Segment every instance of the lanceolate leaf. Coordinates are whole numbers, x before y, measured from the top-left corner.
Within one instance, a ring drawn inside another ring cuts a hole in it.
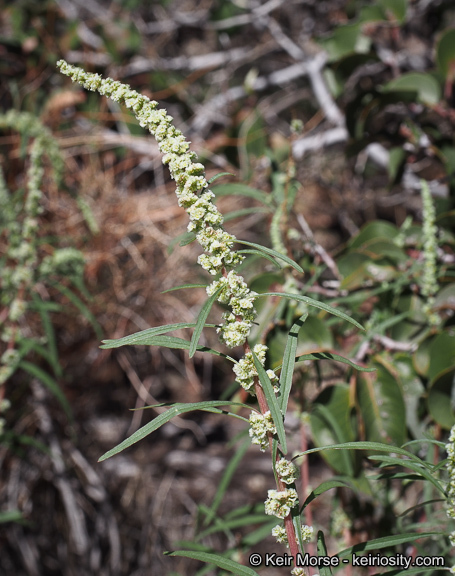
[[[276,296],[284,298],[291,299],[299,301],[304,302],[314,307],[318,308],[338,317],[354,325],[361,330],[365,330],[363,326],[353,319],[348,316],[344,313],[324,303],[305,296],[299,294],[295,294],[280,292],[270,292],[266,293],[261,293],[256,297],[261,297]]]
[[[261,384],[264,391],[271,414],[277,431],[277,435],[280,443],[282,452],[286,455],[287,451],[286,437],[284,427],[283,418],[273,387],[267,374],[261,363],[253,351],[252,353],[254,362],[259,378]]]
[[[327,557],[328,555],[327,548],[325,542],[324,536],[322,531],[318,531],[317,538],[317,551],[318,557]],[[331,576],[332,572],[329,566],[321,566],[319,572],[320,576]]]
[[[302,510],[320,495],[325,492],[331,489],[341,487],[351,487],[347,482],[339,480],[330,480],[321,483],[317,488],[312,491],[306,499],[302,507]]]
[[[216,196],[239,195],[255,199],[261,202],[267,206],[272,202],[272,198],[270,194],[264,193],[263,191],[249,187],[249,186],[239,183],[230,183],[228,184],[223,184],[215,186],[212,189]]]
[[[307,360],[328,360],[337,361],[346,364],[359,371],[364,372],[371,372],[375,371],[375,368],[369,368],[363,367],[346,358],[343,357],[335,353],[326,351],[319,352],[314,353],[301,355],[295,358],[295,362],[301,362]]]
[[[226,172],[222,172],[215,175],[207,181],[209,185],[213,183],[214,181],[223,176],[232,175],[230,176],[235,176],[235,174],[230,173]]]
[[[295,362],[297,359],[295,357],[298,341],[298,334],[303,324],[309,315],[305,313],[294,323],[289,332],[284,353],[282,367],[280,377],[280,394],[279,401],[282,414],[285,415],[286,413],[288,401],[292,385],[293,374]]]
[[[250,407],[242,403],[226,401],[209,401],[205,402],[184,404],[180,403],[175,404],[168,410],[159,415],[159,416],[139,429],[128,438],[99,458],[99,462],[103,461],[119,453],[147,436],[175,417],[184,413],[198,410],[209,411],[214,411],[221,406],[234,405],[244,407],[250,410]],[[224,412],[221,410],[216,410],[220,413]]]
[[[430,482],[443,494],[446,493],[444,489],[438,481],[432,475],[428,470],[423,468],[421,465],[398,458],[376,455],[369,456],[370,460],[382,462],[385,465],[401,466],[412,470],[423,478],[427,479]]]
[[[224,570],[226,570],[238,576],[259,576],[257,572],[250,568],[217,554],[193,551],[175,551],[166,555],[173,556],[178,556],[185,557],[201,561],[209,564],[213,564]]]
[[[243,250],[239,250],[238,253],[243,254],[254,254],[268,260],[272,263],[278,268],[281,269],[282,267],[275,259],[265,253],[258,250],[250,249],[247,249]]]
[[[341,450],[345,449],[350,450],[370,450],[395,454],[400,454],[406,456],[411,460],[420,464],[428,468],[428,464],[424,461],[410,452],[402,448],[396,446],[384,444],[376,442],[368,442],[360,441],[358,442],[349,442],[310,449],[304,452],[297,454],[294,458],[315,452],[318,452],[326,450]]]
[[[47,387],[60,403],[70,421],[73,419],[71,408],[69,403],[61,388],[55,379],[39,367],[27,361],[21,360],[18,366],[40,381],[43,385]]]
[[[146,345],[156,336],[164,334],[173,331],[185,328],[193,328],[197,325],[194,323],[176,323],[147,329],[118,339],[107,340],[103,340],[103,345],[99,347],[103,349],[115,348],[127,345]],[[206,327],[213,327],[216,325],[206,325]]]
[[[216,292],[209,297],[202,307],[198,317],[192,337],[189,349],[189,357],[192,358],[196,352],[198,343],[207,318],[213,305],[222,289],[223,288],[219,288]]]
[[[413,533],[388,536],[364,542],[359,543],[353,546],[343,550],[336,555],[341,558],[352,556],[353,553],[366,552],[372,550],[376,550],[411,542],[423,538],[436,536],[440,537],[444,536],[444,532],[415,532]],[[424,571],[421,567],[420,572]]]
[[[236,243],[247,245],[252,247],[266,254],[268,254],[278,259],[282,260],[291,266],[299,272],[303,274],[304,272],[302,268],[295,262],[287,256],[281,253],[267,247],[250,242],[242,240],[236,239]]]
[[[171,288],[162,292],[162,294],[168,293],[174,291],[182,289],[191,288],[206,288],[206,285],[202,284],[184,284],[186,285],[182,285],[175,287]]]

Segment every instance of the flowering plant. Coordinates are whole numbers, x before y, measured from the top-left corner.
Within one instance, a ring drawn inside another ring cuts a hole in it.
[[[129,86],[59,61],[58,66],[61,72],[88,89],[106,96],[132,110],[142,127],[147,128],[157,140],[159,148],[175,182],[178,202],[189,214],[188,233],[204,249],[197,262],[215,279],[205,287],[208,297],[195,323],[179,323],[149,329],[115,340],[105,340],[102,348],[114,348],[125,345],[147,345],[186,349],[191,357],[197,352],[221,354],[215,350],[198,345],[203,328],[216,328],[221,340],[228,348],[243,347],[243,357],[237,361],[230,357],[238,384],[257,400],[257,408],[238,402],[224,400],[174,405],[100,458],[105,460],[137,442],[179,414],[196,410],[205,410],[238,416],[221,410],[222,406],[232,405],[251,411],[249,419],[243,418],[249,424],[251,441],[263,451],[269,449],[277,488],[269,490],[264,511],[284,521],[274,527],[272,532],[278,542],[288,545],[294,566],[291,573],[296,576],[304,573],[298,561],[312,535],[313,527],[302,523],[302,516],[309,501],[335,485],[329,485],[300,504],[295,482],[297,477],[295,464],[286,458],[288,451],[284,421],[293,380],[294,364],[305,357],[296,358],[297,336],[308,317],[306,309],[301,311],[301,315],[289,332],[280,368],[266,369],[268,348],[264,344],[251,342],[251,332],[256,316],[255,304],[258,299],[270,296],[291,300],[307,307],[315,307],[363,329],[359,323],[338,309],[301,294],[292,278],[288,281],[289,291],[258,293],[250,289],[238,270],[247,252],[263,256],[280,266],[290,267],[299,274],[303,272],[300,265],[287,256],[279,238],[275,237],[273,249],[237,239],[223,229],[223,217],[213,202],[214,195],[204,174],[204,168],[190,148],[182,133],[172,123],[172,117],[155,102],[133,90]],[[223,556],[202,552],[182,551],[176,554],[207,561],[232,572],[251,576],[257,572]],[[302,455],[319,450],[348,448],[354,450],[392,451],[390,446],[377,442],[342,443],[306,451]],[[428,478],[427,464],[404,448],[393,447],[393,451],[406,459],[374,456],[388,462],[405,462],[415,472],[423,467]],[[215,301],[228,307],[219,325],[206,324],[206,320]],[[188,341],[166,335],[179,328],[194,328],[192,338]],[[327,354],[321,357],[343,362],[358,370],[369,371],[340,356]],[[391,535],[387,540],[378,541],[376,546],[391,546],[402,541]],[[318,555],[326,555],[324,536],[318,533]],[[432,484],[444,495],[444,486],[432,476]],[[234,244],[246,244],[249,250],[234,249]],[[414,540],[411,534],[406,541]]]

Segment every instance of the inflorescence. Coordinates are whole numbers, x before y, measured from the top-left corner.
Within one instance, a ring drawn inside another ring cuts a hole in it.
[[[163,163],[168,165],[171,176],[176,181],[176,192],[179,205],[185,208],[191,219],[187,229],[193,233],[205,252],[198,259],[199,264],[212,275],[222,274],[227,268],[234,268],[242,262],[243,256],[231,248],[237,238],[223,230],[223,217],[213,203],[214,194],[208,188],[208,183],[204,174],[204,166],[196,161],[198,156],[189,150],[189,145],[181,131],[172,124],[173,118],[163,109],[158,109],[158,103],[132,89],[127,85],[109,78],[104,79],[98,74],[91,74],[60,59],[57,65],[62,73],[89,90],[98,92],[125,106],[133,111],[141,126],[148,129],[157,141],[163,157]],[[225,344],[230,347],[242,345],[248,336],[255,314],[253,303],[255,293],[249,290],[241,277],[232,272],[214,283],[207,289],[215,291],[215,285],[224,287],[218,301],[229,303],[232,311],[224,314],[225,323],[219,331]]]

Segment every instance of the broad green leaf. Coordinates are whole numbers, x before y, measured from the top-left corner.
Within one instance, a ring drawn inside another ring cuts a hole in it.
[[[287,449],[286,436],[284,428],[283,418],[278,401],[269,378],[264,368],[254,352],[252,352],[254,362],[262,388],[266,397],[269,409],[277,431],[277,435],[280,443],[283,454],[287,454]]]
[[[454,336],[448,332],[442,332],[433,339],[429,347],[430,364],[428,372],[428,377],[432,380],[443,371],[452,367],[455,366],[455,336]]]
[[[162,293],[163,294],[182,289],[193,288],[205,288],[208,286],[204,284],[184,284],[186,285],[182,285],[175,287],[171,288],[160,293]]]
[[[449,28],[444,31],[439,38],[436,48],[436,55],[438,66],[446,80],[453,81],[455,74],[455,28]]]
[[[223,176],[228,176],[226,175],[234,176],[236,175],[228,172],[222,172],[215,175],[208,180],[208,181],[209,186],[211,184],[216,180]]]
[[[391,14],[396,20],[399,24],[403,24],[406,18],[407,9],[408,5],[408,0],[378,0],[379,4],[384,11],[387,17]]]
[[[304,273],[303,269],[295,262],[292,259],[285,255],[270,248],[261,245],[246,241],[237,239],[236,240],[237,243],[247,245],[252,247],[262,252],[280,260],[282,260],[302,274]]]
[[[31,375],[39,380],[42,384],[48,388],[51,393],[55,396],[60,403],[68,418],[71,422],[73,419],[72,411],[68,401],[57,381],[49,374],[36,365],[22,359],[19,364],[19,368],[23,369]]]
[[[365,429],[366,440],[375,442],[388,441],[395,445],[400,445],[406,440],[406,411],[401,388],[397,382],[398,378],[396,371],[393,375],[382,365],[378,365],[376,379],[365,377],[359,378],[356,388],[359,409]]]
[[[310,415],[310,419],[313,438],[316,445],[323,446],[352,441],[354,437],[350,416],[351,412],[350,393],[349,386],[343,383],[339,383],[322,391],[313,404],[313,409]],[[347,452],[341,453],[330,451],[322,453],[323,457],[331,467],[340,473],[352,477],[356,466],[355,457]]]
[[[340,558],[350,556],[354,553],[363,552],[367,552],[371,550],[377,550],[389,547],[391,547],[406,543],[413,542],[422,538],[437,536],[439,537],[444,536],[444,532],[413,532],[413,533],[394,535],[379,538],[357,544],[343,550],[336,555]],[[422,572],[423,568],[420,568],[420,572]]]
[[[206,563],[215,565],[222,569],[226,570],[238,576],[259,576],[257,572],[248,567],[242,565],[229,559],[217,554],[203,552],[189,551],[174,551],[176,552],[166,553],[167,556],[174,556],[185,557],[201,561]]]
[[[410,72],[392,80],[384,85],[381,89],[385,92],[392,92],[396,90],[408,90],[416,92],[419,99],[422,103],[430,105],[435,105],[439,103],[441,98],[441,92],[439,84],[433,76],[427,73],[414,72]]]
[[[255,199],[261,202],[267,206],[271,205],[272,199],[270,195],[260,190],[252,188],[246,185],[239,183],[232,183],[230,184],[218,185],[213,187],[212,191],[216,196],[237,195],[243,196]]]
[[[437,374],[430,384],[427,400],[430,414],[439,425],[446,429],[452,428],[455,424],[455,407],[453,402],[453,398],[455,378],[455,368],[451,367],[444,370]]]
[[[300,330],[308,316],[306,312],[294,323],[289,332],[284,353],[280,377],[280,388],[279,403],[282,414],[286,414],[289,397],[292,386],[293,375],[296,358],[295,356],[298,340],[298,335]]]
[[[192,358],[197,350],[198,343],[204,327],[205,327],[205,322],[214,303],[218,297],[222,289],[220,288],[212,294],[207,300],[202,307],[197,320],[191,340],[189,350],[189,357]]]
[[[351,488],[350,484],[347,482],[339,480],[329,480],[322,483],[309,494],[302,506],[301,511],[303,511],[308,504],[309,504],[319,496],[325,492],[334,488],[342,487],[346,487]]]
[[[318,557],[327,557],[328,555],[327,548],[325,542],[324,535],[322,531],[318,531],[317,538],[317,553]],[[319,569],[320,576],[332,576],[332,571],[329,566],[321,566]]]
[[[298,294],[294,294],[282,292],[269,292],[260,294],[255,298],[263,297],[276,296],[293,300],[304,302],[314,307],[318,308],[338,317],[354,325],[361,330],[365,330],[362,325],[342,312],[326,304],[305,296]]]
[[[100,348],[104,349],[121,347],[127,345],[147,345],[149,340],[152,340],[156,336],[164,334],[173,331],[186,328],[193,328],[197,325],[194,323],[176,323],[147,329],[118,339],[106,340],[102,340],[103,344]],[[213,327],[216,325],[207,324],[206,327]]]
[[[323,351],[319,352],[316,352],[309,354],[300,355],[295,358],[295,363],[300,362],[308,360],[330,360],[339,362],[347,365],[361,372],[374,372],[377,368],[369,368],[363,367],[346,358],[339,355],[333,352],[329,351]]]
[[[173,418],[187,412],[200,410],[207,411],[212,411],[218,407],[230,405],[239,406],[246,408],[250,410],[252,408],[242,403],[226,401],[206,401],[208,402],[190,403],[186,404],[178,403],[174,404],[170,409],[156,417],[156,418],[139,429],[128,438],[112,449],[107,452],[99,458],[98,462],[101,462],[117,454],[141,440],[162,426]],[[216,410],[220,413],[224,412],[220,410]]]
[[[388,222],[380,220],[375,220],[375,221],[367,223],[353,239],[349,243],[350,250],[358,248],[367,243],[378,238],[387,239],[394,239],[399,233],[398,228],[392,224]]]

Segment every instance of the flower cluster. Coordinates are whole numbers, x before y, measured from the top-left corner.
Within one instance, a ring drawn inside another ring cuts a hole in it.
[[[278,543],[282,543],[289,547],[289,544],[286,529],[280,525],[276,525],[272,530],[272,534],[276,539]],[[310,542],[313,535],[313,530],[314,532],[314,528],[304,524],[301,528],[302,543],[306,543]]]
[[[248,336],[252,323],[255,317],[255,310],[253,306],[254,298],[258,295],[249,289],[241,276],[237,275],[234,271],[230,271],[228,274],[215,281],[207,287],[207,292],[209,296],[220,290],[218,301],[229,306],[230,311],[223,314],[225,322],[218,330],[222,339],[228,346],[233,347],[243,344]]]
[[[423,308],[431,324],[438,324],[440,320],[437,314],[430,312],[434,302],[434,296],[438,289],[436,259],[437,261],[437,228],[435,224],[436,213],[428,183],[421,179],[421,187],[423,214],[423,253],[425,265],[424,264],[423,276],[421,284],[421,291],[426,300]]]
[[[104,79],[99,75],[87,73],[82,69],[72,66],[61,60],[57,64],[61,72],[87,89],[98,92],[125,106],[133,111],[141,126],[148,129],[157,140],[160,151],[163,155],[163,163],[168,165],[171,176],[176,181],[176,192],[179,204],[188,212],[190,220],[188,230],[195,233],[197,240],[206,252],[198,258],[199,264],[212,275],[220,274],[228,267],[234,267],[242,262],[244,257],[231,249],[236,238],[222,229],[223,217],[213,203],[214,194],[209,189],[204,174],[204,166],[196,161],[196,154],[189,150],[189,145],[181,131],[172,124],[173,118],[163,109],[157,109],[158,103],[135,91],[128,86],[110,78]],[[222,340],[230,347],[242,345],[248,336],[255,313],[252,302],[253,294],[247,288],[241,277],[234,275],[228,281],[230,289],[230,296],[225,298],[233,310],[224,316],[225,324],[220,330]],[[237,291],[232,285],[237,283]]]
[[[281,478],[282,482],[289,485],[295,482],[298,473],[297,468],[292,462],[290,462],[284,458],[281,458],[276,464],[276,471],[279,477]]]
[[[257,412],[251,412],[249,420],[250,426],[249,434],[252,440],[252,443],[260,446],[261,451],[265,451],[268,446],[268,433],[276,434],[276,429],[270,411],[267,411],[264,415]]]
[[[295,489],[290,488],[283,491],[271,490],[268,491],[268,497],[265,503],[265,513],[269,515],[274,515],[283,519],[290,514],[291,511],[298,501],[298,495]]]
[[[254,380],[257,375],[257,371],[254,364],[253,355],[250,351],[235,365],[233,369],[236,376],[236,381],[247,391],[254,396]],[[261,344],[256,344],[253,349],[253,351],[263,366],[265,363],[265,358],[267,347]],[[273,370],[266,370],[267,374],[274,387],[275,392],[279,391],[277,384],[279,379]]]
[[[455,519],[455,426],[453,426],[451,430],[449,438],[449,442],[446,446],[446,450],[448,455],[448,460],[447,467],[449,475],[449,481],[447,487],[447,516],[450,518]]]

